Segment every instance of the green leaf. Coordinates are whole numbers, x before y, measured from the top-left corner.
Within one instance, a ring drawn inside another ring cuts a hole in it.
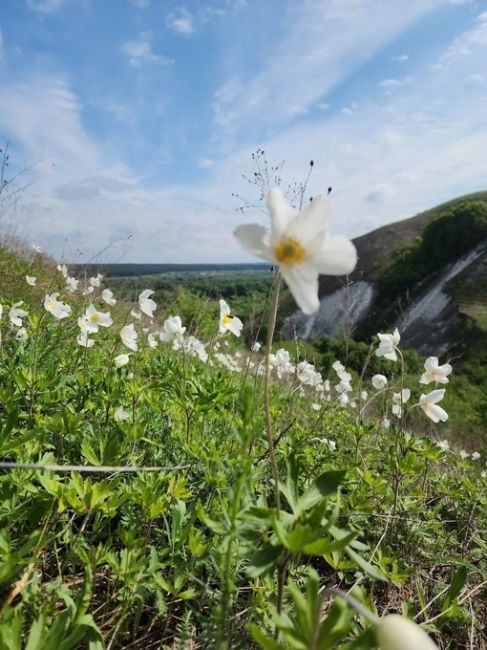
[[[266,635],[257,625],[253,624],[249,624],[247,627],[257,644],[264,650],[285,650],[284,647],[272,638]]]
[[[302,550],[305,554],[316,556],[321,556],[328,553],[344,549],[349,543],[353,541],[357,534],[357,533],[352,532],[342,538],[332,541],[326,538],[318,540],[304,546]]]
[[[300,513],[308,510],[318,503],[322,499],[330,495],[335,493],[345,478],[346,472],[343,470],[331,470],[322,474],[314,480],[312,484],[304,493],[298,501],[296,508],[296,513]]]
[[[249,564],[245,571],[251,578],[255,578],[269,571],[275,567],[284,547],[282,546],[269,543],[262,548],[252,554],[249,559]]]
[[[442,604],[442,612],[444,612],[454,603],[461,591],[465,585],[468,574],[467,566],[463,565],[458,568],[458,570],[453,574],[452,581],[445,598]]]

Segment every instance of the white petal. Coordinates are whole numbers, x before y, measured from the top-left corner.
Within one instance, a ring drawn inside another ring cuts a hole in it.
[[[434,404],[442,400],[444,396],[445,392],[445,389],[437,389],[430,392],[430,393],[426,395],[426,398],[429,403]]]
[[[294,235],[303,241],[311,241],[317,233],[325,233],[328,227],[329,215],[329,201],[327,197],[321,196],[311,201],[293,220],[289,225],[287,230],[287,234]]]
[[[433,356],[427,358],[424,364],[424,367],[426,371],[432,371],[438,367],[438,358]]]
[[[431,419],[435,422],[441,421],[444,422],[448,420],[448,415],[446,411],[441,407],[436,404],[430,404],[428,408],[428,412],[427,413]]]
[[[225,300],[221,299],[219,300],[220,310],[220,318],[221,318],[230,314],[230,308],[228,304]]]
[[[245,224],[240,226],[234,231],[234,235],[237,239],[243,248],[252,254],[262,258],[271,262],[276,262],[269,247],[265,241],[268,236],[267,230],[264,227],[257,224]]]
[[[297,304],[303,313],[309,315],[314,313],[319,309],[320,303],[318,296],[318,275],[314,268],[307,265],[295,265],[288,267],[281,267],[281,272]]]
[[[357,260],[357,255],[355,247],[352,242],[345,237],[338,235],[326,237],[321,248],[318,253],[313,256],[311,261],[316,267],[318,272],[322,274],[333,275],[341,275],[351,273],[355,267]]]
[[[271,218],[272,228],[272,238],[279,239],[284,231],[295,215],[295,212],[291,205],[288,204],[279,188],[273,187],[266,193],[266,201]]]

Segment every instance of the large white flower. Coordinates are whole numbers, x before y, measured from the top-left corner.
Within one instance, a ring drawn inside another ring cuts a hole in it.
[[[389,360],[396,361],[397,357],[396,349],[399,344],[400,340],[400,335],[396,327],[392,334],[386,334],[378,333],[377,335],[380,341],[379,346],[375,353],[378,357],[382,356]]]
[[[23,323],[22,319],[29,314],[27,311],[19,308],[23,303],[23,301],[19,301],[12,306],[9,311],[9,319],[11,324],[17,327],[22,327]]]
[[[372,383],[373,387],[377,390],[383,390],[387,385],[388,381],[386,377],[384,375],[380,374],[375,374],[372,378]]]
[[[87,328],[90,333],[95,333],[99,331],[99,327],[110,327],[113,323],[112,319],[109,312],[101,312],[96,309],[91,303],[86,310],[83,319],[87,324]]]
[[[425,372],[421,377],[420,382],[422,384],[428,384],[434,381],[438,383],[445,384],[449,383],[448,376],[452,371],[452,366],[447,363],[440,366],[437,357],[432,356],[427,358],[424,364]]]
[[[445,389],[436,389],[427,394],[422,394],[420,397],[419,403],[425,413],[433,422],[437,423],[440,421],[445,422],[448,418],[447,412],[441,407],[436,404],[443,399],[445,393]]]
[[[157,303],[149,297],[155,292],[151,290],[147,289],[142,291],[138,298],[139,308],[141,312],[145,314],[151,318],[153,318],[153,313],[157,307]]]
[[[116,356],[113,361],[116,368],[120,368],[128,364],[130,360],[130,355],[125,353]]]
[[[105,288],[101,293],[101,297],[104,302],[110,306],[114,306],[115,305],[117,301],[114,297],[113,293],[109,288]]]
[[[220,307],[220,313],[219,330],[221,334],[223,334],[228,331],[232,332],[235,336],[240,337],[241,332],[243,325],[242,321],[237,317],[231,315],[231,311],[229,306],[224,299],[220,299],[219,303]]]
[[[240,225],[235,232],[235,236],[245,250],[274,264],[278,264],[282,275],[299,307],[306,314],[312,314],[318,310],[320,303],[318,296],[318,274],[339,275],[350,274],[356,264],[357,258],[355,246],[347,238],[338,235],[332,236],[327,233],[328,217],[328,199],[324,197],[316,198],[297,215],[294,210],[286,201],[278,188],[271,188],[266,195],[267,204],[271,218],[271,229],[270,233],[262,226],[255,224]]]
[[[431,639],[416,623],[397,614],[392,614],[381,619],[376,629],[376,634],[378,643],[381,650],[438,650],[437,646]]]
[[[120,332],[120,336],[122,341],[124,345],[133,351],[137,351],[138,349],[137,341],[138,335],[133,324],[130,324],[123,327]]]
[[[59,293],[55,293],[51,294],[47,294],[44,301],[44,306],[47,311],[52,314],[55,318],[60,319],[66,318],[70,315],[72,310],[70,306],[57,299]]]
[[[159,335],[162,341],[172,341],[179,338],[182,338],[186,330],[186,327],[183,328],[181,318],[178,316],[169,316],[164,322],[162,330]]]

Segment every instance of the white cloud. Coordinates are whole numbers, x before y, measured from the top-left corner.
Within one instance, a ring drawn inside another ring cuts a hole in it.
[[[393,60],[398,62],[401,63],[408,61],[409,57],[407,54],[403,54],[393,57]]]
[[[26,0],[27,6],[31,9],[40,13],[47,14],[52,13],[56,11],[64,4],[65,0]]]
[[[152,40],[152,33],[147,31],[139,33],[139,38],[135,41],[129,41],[122,45],[121,50],[128,60],[129,64],[133,67],[139,68],[144,64],[155,64],[168,65],[174,63],[171,59],[163,55],[154,53],[152,49],[151,38]]]
[[[442,55],[438,60],[436,66],[443,66],[448,65],[452,62],[460,58],[470,56],[476,48],[487,45],[487,11],[486,11],[477,16],[474,27],[466,31],[454,40],[448,49]]]
[[[212,167],[215,165],[215,160],[207,158],[203,159],[201,159],[198,163],[199,167],[205,169]]]
[[[143,9],[149,7],[151,3],[151,0],[130,0],[131,4],[137,8]]]
[[[180,34],[187,36],[190,36],[195,31],[194,24],[194,20],[192,14],[188,10],[183,7],[175,13],[171,13],[167,18],[167,23],[168,27]]]
[[[284,123],[292,113],[289,109],[297,105],[308,109],[328,95],[330,91],[387,44],[399,33],[423,15],[439,5],[440,0],[412,0],[406,4],[401,0],[391,0],[385,3],[380,0],[308,0],[300,3],[286,3],[281,14],[279,29],[281,36],[276,43],[272,40],[262,57],[261,67],[251,75],[243,76],[240,69],[214,94],[214,115],[216,124],[234,130],[245,129],[249,134],[257,135],[260,129],[274,128]],[[234,92],[228,94],[228,85]]]

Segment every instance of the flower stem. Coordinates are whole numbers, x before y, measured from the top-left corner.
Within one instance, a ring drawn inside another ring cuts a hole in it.
[[[279,302],[279,293],[281,282],[281,276],[278,270],[276,275],[267,335],[265,366],[264,395],[264,404],[266,423],[266,431],[270,457],[272,465],[275,488],[275,496],[277,515],[279,520],[280,512],[279,474],[275,453],[272,431],[272,420],[270,410],[269,388],[270,380],[270,358]]]

